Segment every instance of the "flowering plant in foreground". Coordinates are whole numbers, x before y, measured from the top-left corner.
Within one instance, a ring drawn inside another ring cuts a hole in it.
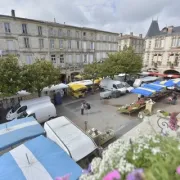
[[[108,149],[104,151],[102,159],[98,158],[93,159],[91,166],[91,170],[89,174],[85,174],[80,177],[80,180],[141,180],[180,180],[180,141],[171,137],[155,136],[140,137],[136,139],[131,139],[131,141],[124,141],[120,139],[109,145]]]

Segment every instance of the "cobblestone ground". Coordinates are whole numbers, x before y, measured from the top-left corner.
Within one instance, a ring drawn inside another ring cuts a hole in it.
[[[110,128],[116,131],[117,138],[121,136],[136,126],[141,122],[137,117],[137,113],[134,114],[130,116],[128,115],[121,114],[117,112],[118,106],[122,105],[129,104],[137,100],[137,95],[133,94],[127,94],[118,98],[114,99],[106,100],[100,100],[99,96],[99,92],[97,94],[86,97],[85,100],[91,104],[91,109],[89,112],[85,112],[85,115],[82,116],[80,113],[80,109],[82,100],[77,100],[66,102],[60,106],[57,107],[58,115],[62,115],[66,116],[84,130],[85,128],[84,122],[87,121],[88,123],[88,128],[92,128],[93,127],[98,129],[98,130],[102,131],[106,130]],[[180,103],[180,100],[177,101],[177,105],[170,105],[165,102],[165,100],[161,100],[161,101],[155,104],[154,107],[154,114],[158,109],[162,109],[169,112],[177,111],[179,107]]]

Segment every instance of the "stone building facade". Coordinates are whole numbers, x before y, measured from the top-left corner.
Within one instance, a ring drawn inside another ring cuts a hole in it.
[[[34,62],[36,58],[44,60],[48,60],[52,62],[56,67],[60,67],[65,74],[68,75],[75,72],[81,72],[84,64],[92,63],[94,61],[101,61],[107,57],[107,53],[117,52],[118,44],[117,38],[118,38],[119,33],[108,32],[90,28],[82,27],[78,27],[65,24],[61,24],[54,22],[49,22],[36,20],[17,17],[15,16],[15,12],[13,9],[11,12],[11,16],[4,15],[0,15],[0,52],[1,56],[9,54],[14,54],[18,56],[20,64],[30,64]]]
[[[165,27],[161,30],[159,28],[158,21],[153,20],[150,26],[146,36],[145,39],[145,45],[144,62],[144,66],[148,68],[156,68],[159,72],[164,73],[177,74],[180,70],[180,26],[176,27],[173,26]]]
[[[138,36],[133,35],[133,32],[131,32],[130,35],[123,35],[121,32],[118,38],[118,50],[121,51],[125,48],[128,47],[132,47],[134,49],[135,53],[136,53],[142,56],[144,52],[144,40],[142,36],[142,34],[138,34],[140,35]]]

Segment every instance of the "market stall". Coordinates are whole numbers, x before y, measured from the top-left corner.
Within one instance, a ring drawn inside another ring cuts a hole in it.
[[[149,83],[151,84],[145,84],[143,87],[150,89],[157,91],[156,92],[152,98],[154,101],[160,100],[161,99],[169,95],[170,91],[167,90],[166,86],[154,83]]]
[[[86,93],[87,87],[85,85],[81,84],[72,84],[74,83],[70,84],[72,83],[68,84],[69,85],[69,89],[68,93],[72,96],[76,98],[80,98],[85,96],[85,91]]]
[[[131,92],[136,94],[144,96],[143,98],[139,98],[141,99],[129,105],[126,105],[119,108],[118,110],[120,113],[129,114],[129,115],[135,112],[137,112],[144,108],[145,108],[146,104],[146,100],[149,96],[149,98],[154,96],[157,91],[150,89],[142,87],[138,87],[140,88],[133,89]]]

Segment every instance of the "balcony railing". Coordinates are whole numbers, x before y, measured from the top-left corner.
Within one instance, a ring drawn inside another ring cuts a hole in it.
[[[18,55],[19,54],[17,50],[3,50],[2,53],[2,55],[6,55],[11,54]]]

